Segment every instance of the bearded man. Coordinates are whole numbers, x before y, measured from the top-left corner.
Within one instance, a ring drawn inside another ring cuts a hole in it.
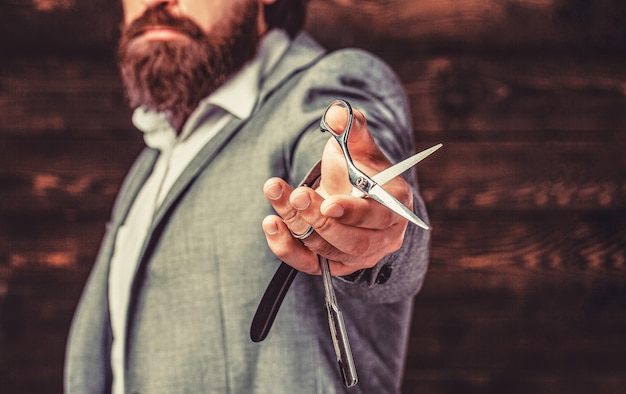
[[[407,102],[399,82],[389,68],[373,56],[355,49],[327,53],[303,31],[307,0],[123,0],[124,20],[119,50],[120,68],[137,128],[143,132],[147,147],[138,157],[119,192],[98,256],[74,317],[68,343],[65,374],[66,393],[336,393],[345,391],[329,332],[317,254],[328,258],[349,334],[360,381],[350,392],[375,393],[399,392],[413,299],[423,283],[428,257],[428,234],[375,201],[350,196],[345,161],[338,144],[318,129],[319,121],[330,102],[341,97],[356,107],[349,148],[358,167],[371,175],[410,155],[413,144]],[[306,274],[295,278],[265,342],[255,343],[249,337],[250,323],[266,287],[281,261]],[[385,183],[385,189],[424,219],[426,214],[415,183],[414,173]],[[329,109],[324,118],[333,130],[344,130],[348,113],[339,107]],[[306,186],[296,187],[306,178]]]

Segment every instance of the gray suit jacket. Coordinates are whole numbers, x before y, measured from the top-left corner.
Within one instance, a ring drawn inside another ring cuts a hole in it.
[[[298,275],[265,342],[253,343],[249,338],[250,323],[259,300],[279,263],[267,247],[260,223],[273,210],[262,194],[262,185],[270,176],[279,176],[296,185],[317,161],[329,136],[318,131],[318,122],[323,111],[334,98],[343,98],[365,113],[371,131],[392,162],[408,156],[412,147],[411,128],[405,96],[393,73],[381,61],[359,50],[344,50],[327,54],[305,34],[299,35],[269,77],[263,81],[260,98],[251,117],[245,121],[233,120],[191,162],[164,201],[144,245],[133,284],[128,316],[126,352],[126,388],[129,393],[329,393],[344,392],[327,326],[321,277]],[[399,391],[413,297],[420,288],[426,270],[428,255],[428,233],[410,225],[402,248],[353,281],[336,279],[338,299],[344,314],[361,383],[349,392],[380,393]],[[108,311],[107,278],[116,232],[123,223],[137,193],[150,172],[158,153],[146,148],[138,158],[120,190],[101,248],[76,312],[69,337],[66,357],[65,392],[82,394],[110,392],[111,380],[110,356],[111,332]],[[415,207],[423,218],[426,212],[415,188]]]

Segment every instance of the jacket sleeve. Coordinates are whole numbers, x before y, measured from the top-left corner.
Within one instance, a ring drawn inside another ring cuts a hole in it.
[[[294,152],[294,161],[306,156],[310,162],[310,145],[319,142],[318,122],[328,104],[335,99],[343,99],[364,113],[370,131],[381,149],[393,164],[411,155],[413,151],[412,125],[408,103],[402,86],[390,68],[377,58],[361,50],[350,49],[335,52],[325,57],[306,72],[300,80],[298,88],[303,91],[302,104],[304,113],[313,113],[316,120],[310,127],[318,132],[304,133]],[[402,247],[397,251],[386,256],[372,268],[359,271],[338,281],[338,291],[362,298],[367,302],[382,303],[396,302],[417,293],[421,287],[428,265],[430,236],[428,232],[409,223]],[[428,220],[424,203],[420,195],[415,170],[403,174],[413,189],[414,211],[421,219]]]

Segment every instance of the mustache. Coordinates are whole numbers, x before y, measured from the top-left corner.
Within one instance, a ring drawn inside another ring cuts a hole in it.
[[[158,6],[148,8],[141,16],[133,21],[129,24],[122,27],[122,36],[127,40],[131,40],[141,35],[146,31],[155,27],[172,29],[188,36],[194,39],[199,39],[205,37],[204,31],[193,21],[186,17],[176,17],[172,15],[165,9],[165,5],[156,5]]]

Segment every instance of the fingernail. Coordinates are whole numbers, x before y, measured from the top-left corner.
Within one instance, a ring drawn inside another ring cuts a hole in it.
[[[270,235],[274,235],[278,233],[278,227],[277,227],[275,222],[270,220],[265,220],[262,224],[263,229],[266,234]]]
[[[278,183],[273,183],[265,187],[265,193],[267,197],[273,200],[276,200],[280,198],[283,194],[283,190],[280,184]]]
[[[291,203],[295,208],[299,210],[303,210],[307,209],[310,205],[311,201],[307,192],[303,191],[302,192],[298,192],[294,194],[292,194]]]
[[[345,101],[341,100],[339,100],[335,102],[334,105],[335,106],[342,108],[347,108],[346,103],[345,105]]]

